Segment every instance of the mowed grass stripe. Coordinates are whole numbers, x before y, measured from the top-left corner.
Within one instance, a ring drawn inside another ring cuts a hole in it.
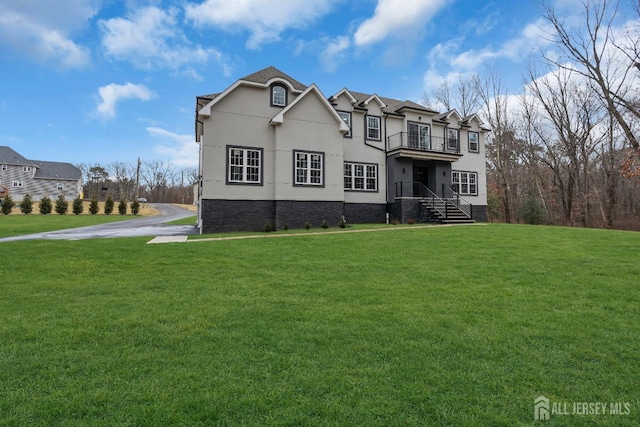
[[[527,425],[533,423],[533,401],[539,394],[558,401],[631,401],[632,414],[612,418],[599,416],[555,417],[555,424],[608,423],[631,426],[640,422],[636,380],[640,375],[640,293],[638,289],[640,234],[629,232],[503,225],[456,227],[399,230],[393,233],[351,233],[187,244],[145,245],[146,238],[81,241],[33,241],[5,243],[0,248],[5,270],[0,306],[0,424],[21,425]]]

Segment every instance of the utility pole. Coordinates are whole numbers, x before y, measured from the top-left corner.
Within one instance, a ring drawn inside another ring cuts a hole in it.
[[[139,180],[141,163],[140,159],[138,156],[137,164],[136,179],[136,183],[135,200],[137,201],[139,197]]]

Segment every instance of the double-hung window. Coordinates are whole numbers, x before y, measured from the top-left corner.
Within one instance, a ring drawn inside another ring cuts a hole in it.
[[[367,191],[377,191],[377,164],[368,164],[345,162],[344,165],[344,190]]]
[[[23,187],[23,181],[13,181],[12,186],[15,187]]]
[[[32,168],[31,166],[23,166],[23,172],[31,172]]]
[[[262,163],[263,149],[240,147],[228,147],[228,158],[227,167],[228,171],[227,182],[231,184],[262,184]]]
[[[351,138],[352,134],[351,133],[351,113],[349,112],[341,111],[337,111],[340,116],[343,120],[348,126],[350,131],[346,133],[345,132],[344,137]]]
[[[477,195],[477,172],[470,172],[452,171],[452,186],[453,190],[457,192],[461,195]]]
[[[316,152],[312,152],[294,151],[294,181],[296,185],[323,186],[324,164],[324,153]]]
[[[381,119],[379,116],[375,116],[367,115],[367,139],[372,140],[381,140]]]
[[[59,191],[63,191],[64,189],[64,184],[62,183],[57,183],[57,190]]]
[[[478,153],[479,151],[479,133],[470,131],[468,133],[468,151],[471,152]]]

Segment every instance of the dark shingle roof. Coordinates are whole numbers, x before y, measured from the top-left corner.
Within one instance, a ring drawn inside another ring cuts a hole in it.
[[[274,78],[281,78],[290,82],[297,91],[304,91],[307,87],[307,86],[294,79],[281,71],[272,66],[266,68],[239,79],[239,80],[257,83],[265,84],[270,80]],[[221,93],[216,93],[212,94],[209,94],[197,96],[196,102],[197,110],[203,107],[211,101],[218,97]]]
[[[30,161],[22,156],[11,148],[7,146],[0,146],[0,163],[10,165],[33,165],[33,162]]]
[[[77,179],[81,179],[82,173],[80,169],[69,163],[44,161],[33,161],[37,168],[35,178],[47,178],[70,179],[76,180]]]
[[[382,111],[389,113],[398,113],[401,109],[406,108],[428,112],[437,113],[436,111],[432,110],[427,107],[408,100],[403,101],[396,99],[379,96],[377,97],[383,102],[387,105]],[[349,90],[349,92],[357,101],[359,105],[361,103],[373,95],[359,92],[356,92]]]
[[[274,78],[281,78],[286,80],[290,82],[296,90],[303,91],[307,88],[307,86],[294,79],[276,68],[272,66],[269,67],[239,79],[240,80],[248,81],[263,84]]]
[[[15,165],[24,165],[35,166],[36,168],[35,178],[52,178],[76,180],[82,178],[82,173],[79,168],[76,167],[69,163],[31,160],[27,159],[9,147],[5,146],[0,146],[0,164]]]

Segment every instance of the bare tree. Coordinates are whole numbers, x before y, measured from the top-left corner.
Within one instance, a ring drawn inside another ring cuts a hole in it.
[[[573,222],[574,204],[578,199],[581,204],[581,223],[588,226],[589,194],[589,161],[600,139],[594,137],[594,130],[600,123],[602,116],[598,109],[599,105],[593,91],[581,85],[574,71],[565,69],[553,70],[544,76],[536,78],[537,71],[531,65],[529,69],[530,82],[528,86],[529,92],[535,99],[535,105],[539,106],[538,113],[542,119],[534,129],[547,149],[543,159],[554,173],[555,181],[561,197],[565,223]]]
[[[148,162],[143,162],[140,174],[141,180],[144,184],[146,188],[145,189],[148,193],[151,199],[156,202],[160,202],[164,201],[161,196],[166,188],[167,184],[169,165],[165,164],[161,161],[152,161]]]
[[[473,81],[475,93],[485,106],[479,111],[485,122],[489,124],[492,131],[487,137],[487,164],[490,174],[495,177],[498,195],[503,213],[503,220],[508,223],[513,222],[515,209],[513,205],[514,191],[513,187],[514,177],[513,169],[516,161],[517,155],[514,145],[516,141],[513,120],[508,105],[508,95],[503,80],[494,70],[488,73],[485,77],[475,76]]]
[[[557,15],[553,7],[546,5],[544,18],[550,23],[554,31],[552,38],[561,52],[560,58],[545,56],[546,60],[562,69],[571,69],[583,76],[592,88],[596,90],[605,106],[622,130],[628,142],[637,153],[640,149],[640,142],[634,130],[634,121],[640,120],[640,110],[637,99],[633,99],[633,83],[637,76],[640,60],[637,41],[640,35],[638,27],[628,28],[620,35],[621,39],[617,40],[614,32],[613,21],[619,13],[620,2],[616,0],[583,0],[583,18],[578,26],[567,25],[562,18]]]
[[[480,106],[480,99],[475,86],[475,75],[469,76],[459,76],[458,80],[453,86],[446,80],[429,95],[424,94],[422,100],[423,104],[433,109],[437,109],[435,104],[443,106],[446,111],[456,109],[463,116],[467,116],[476,113]]]
[[[132,165],[122,162],[115,162],[108,165],[107,168],[115,185],[115,193],[117,200],[132,200],[134,196],[135,184],[135,169]]]

